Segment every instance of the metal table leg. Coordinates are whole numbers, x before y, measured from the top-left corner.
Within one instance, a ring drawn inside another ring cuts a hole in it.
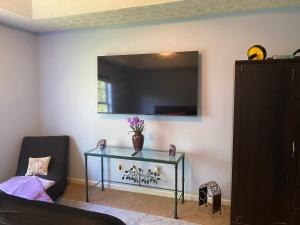
[[[88,166],[87,157],[89,156],[85,155],[85,184],[86,198],[86,202],[89,202],[89,198],[88,187]]]
[[[174,214],[174,218],[176,219],[178,218],[177,213],[177,208],[178,192],[178,164],[176,164],[175,167],[175,199],[174,204],[175,202]]]
[[[185,184],[184,185],[185,179],[184,171],[185,167],[184,169],[185,163],[185,156],[183,156],[182,161],[182,202],[183,204],[185,200],[184,197],[184,190],[185,192],[184,188]]]
[[[101,180],[102,190],[104,190],[104,168],[103,161],[103,157],[101,157]]]

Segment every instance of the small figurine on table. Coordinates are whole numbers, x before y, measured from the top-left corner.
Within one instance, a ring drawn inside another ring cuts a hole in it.
[[[169,147],[169,156],[175,156],[176,152],[176,146],[172,144],[170,144]]]
[[[101,151],[105,149],[106,147],[107,142],[106,139],[101,139],[97,144],[96,148],[98,149],[98,147]]]

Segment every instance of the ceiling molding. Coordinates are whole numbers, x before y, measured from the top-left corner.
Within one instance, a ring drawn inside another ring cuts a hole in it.
[[[32,0],[0,0],[0,9],[13,13],[17,15],[23,16],[25,17],[32,18]]]
[[[141,7],[146,6],[157,5],[161,4],[178,2],[184,0],[100,0],[102,1],[96,0],[61,0],[32,0],[32,17],[35,19],[47,19],[61,17],[71,16],[108,11],[124,9],[136,7]]]
[[[274,9],[300,6],[300,0],[265,0],[261,1],[257,0],[182,0],[178,1],[168,1],[168,3],[163,3],[134,7],[130,7],[112,10],[102,11],[65,16],[37,19],[32,19],[28,17],[21,16],[5,10],[0,10],[0,22],[14,26],[37,33],[41,33],[48,32],[75,29],[97,27],[107,27],[119,25],[141,24],[148,23],[153,23],[206,16],[225,14],[244,12],[249,12],[264,9]],[[138,0],[130,0],[134,2]]]

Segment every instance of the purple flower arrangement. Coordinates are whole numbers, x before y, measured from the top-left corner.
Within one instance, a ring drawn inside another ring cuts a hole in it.
[[[128,118],[127,121],[129,125],[132,130],[129,132],[134,132],[136,134],[142,134],[142,133],[144,129],[145,123],[144,125],[144,120],[142,120],[137,116],[136,116],[132,118]]]

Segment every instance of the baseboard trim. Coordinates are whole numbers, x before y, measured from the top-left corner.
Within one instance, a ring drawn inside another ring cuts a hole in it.
[[[124,191],[140,193],[164,197],[174,198],[174,195],[170,191],[155,189],[144,187],[135,186],[131,186],[124,184],[117,184],[104,182],[104,187],[107,188]],[[69,177],[68,180],[70,183],[84,185],[85,183],[84,179]],[[194,201],[198,201],[198,195],[190,194],[185,194],[185,199],[188,200]],[[222,199],[222,205],[226,206],[230,206],[231,205],[231,201],[227,199]],[[89,185],[92,186],[98,183],[98,182],[89,180]],[[213,201],[210,199],[207,200],[211,203]]]

